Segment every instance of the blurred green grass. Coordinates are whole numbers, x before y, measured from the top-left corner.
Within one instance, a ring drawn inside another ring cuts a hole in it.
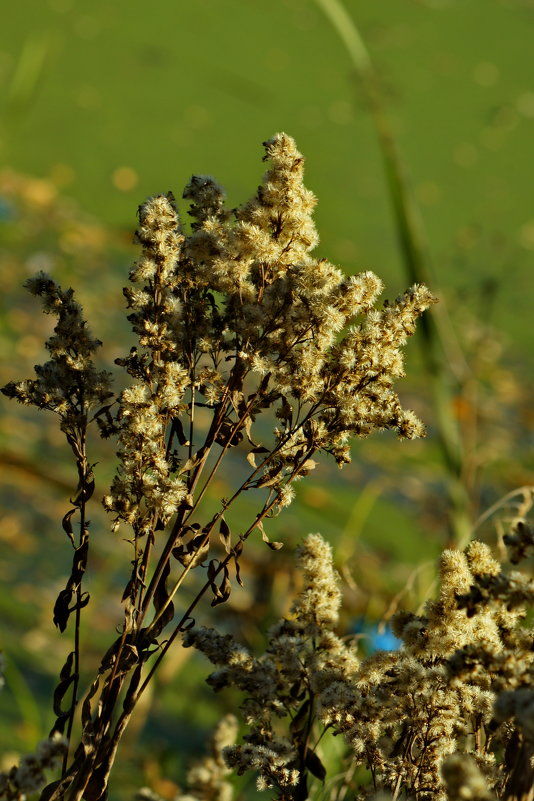
[[[88,7],[72,0],[29,1],[6,14],[0,44],[3,161],[20,171],[69,183],[68,191],[104,224],[130,232],[136,206],[147,195],[173,188],[178,194],[193,172],[214,174],[228,190],[231,204],[241,202],[258,182],[261,142],[281,128],[292,134],[308,159],[307,182],[320,198],[317,217],[322,239],[321,252],[352,270],[371,266],[384,276],[393,294],[404,288],[377,149],[367,115],[356,99],[349,60],[313,0],[273,0],[267,8],[257,0],[205,0],[195,3],[161,1],[153,8],[120,0],[112,4],[97,0]],[[398,138],[422,206],[436,261],[440,287],[473,291],[482,279],[494,278],[501,294],[494,316],[524,358],[531,358],[533,333],[522,330],[521,318],[530,308],[526,297],[534,247],[534,219],[530,205],[531,177],[527,167],[534,124],[534,93],[530,45],[533,11],[531,3],[478,0],[434,3],[386,0],[378,4],[347,2],[387,86]]]
[[[306,184],[320,197],[316,220],[321,239],[320,253],[350,272],[371,268],[383,278],[390,298],[406,286],[377,144],[346,54],[312,0],[273,0],[268,6],[255,0],[160,0],[157,6],[97,0],[89,7],[73,0],[30,1],[11,7],[0,34],[0,155],[3,161],[0,340],[4,352],[1,381],[30,376],[50,326],[19,286],[27,275],[42,267],[76,288],[96,335],[106,341],[102,356],[109,364],[130,345],[121,292],[135,250],[131,245],[137,205],[148,195],[172,189],[179,197],[192,172],[213,174],[227,189],[231,205],[250,197],[263,171],[261,142],[280,129],[291,134],[307,158]],[[476,452],[485,472],[475,492],[479,509],[491,504],[498,493],[533,481],[532,419],[528,398],[534,340],[530,318],[534,232],[529,163],[534,122],[534,94],[530,45],[534,8],[527,0],[473,0],[467,3],[386,0],[372,5],[347,0],[346,7],[358,24],[386,86],[386,101],[427,229],[435,265],[435,283],[447,301],[453,323],[478,373],[476,396],[458,406],[459,417],[481,409],[482,447]],[[415,342],[408,346],[408,379],[399,386],[401,397],[429,423],[430,439],[401,445],[388,436],[354,444],[354,464],[342,473],[328,463],[297,488],[297,503],[271,525],[269,534],[293,547],[307,531],[320,531],[333,542],[346,580],[347,616],[364,614],[379,620],[402,589],[402,603],[421,603],[432,580],[432,564],[446,540],[443,473],[433,434],[432,409]],[[1,696],[0,748],[29,749],[52,721],[48,691],[70,645],[51,628],[51,606],[70,557],[59,525],[74,479],[50,420],[24,413],[3,401],[0,445],[10,453],[24,453],[36,470],[4,464],[1,577],[2,641],[18,672]],[[181,782],[187,755],[197,752],[204,732],[228,705],[198,686],[208,666],[200,662],[188,671],[178,656],[158,684],[150,726],[141,718],[124,751],[131,757],[120,772],[124,799],[154,767],[151,746],[164,755],[162,773]],[[287,610],[294,581],[289,552],[273,556],[260,544],[251,549],[246,589],[226,609],[228,626],[253,646],[261,642],[260,628]],[[110,591],[124,577],[126,545],[108,535],[105,518],[95,510],[94,605],[88,626],[97,637],[87,659],[89,672],[120,614]],[[112,474],[105,465],[113,450],[98,443],[100,496]],[[33,695],[41,713],[42,732],[22,721]],[[414,565],[430,564],[413,579]]]

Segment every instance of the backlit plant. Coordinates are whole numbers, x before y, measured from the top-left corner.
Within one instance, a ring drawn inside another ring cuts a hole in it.
[[[183,194],[190,201],[191,231],[186,233],[171,193],[150,198],[140,207],[137,239],[143,250],[124,291],[137,344],[118,363],[129,375],[129,385],[115,398],[109,372],[96,370],[93,359],[100,342],[93,338],[71,289],[64,291],[44,272],[26,282],[27,288],[42,299],[44,311],[57,317],[56,328],[46,344],[51,360],[36,368],[36,379],[8,383],[2,390],[7,396],[55,413],[74,455],[78,473],[78,488],[62,523],[73,548],[72,572],[54,607],[54,622],[63,632],[74,615],[73,647],[65,661],[54,696],[55,722],[52,743],[65,734],[61,777],[46,787],[41,798],[51,801],[62,798],[96,801],[106,797],[108,780],[120,740],[137,703],[176,636],[194,626],[192,612],[204,595],[216,606],[229,598],[233,578],[241,584],[240,559],[246,540],[256,528],[274,551],[282,544],[270,541],[263,522],[291,503],[294,482],[314,469],[317,452],[330,454],[340,467],[350,461],[349,439],[389,428],[405,439],[423,435],[423,426],[413,413],[403,409],[392,385],[403,373],[401,348],[415,329],[416,318],[435,300],[425,286],[415,285],[395,301],[374,307],[383,285],[371,271],[348,277],[328,261],[310,255],[319,240],[311,217],[316,199],[303,185],[303,158],[288,135],[278,134],[265,143],[265,156],[272,164],[253,198],[236,210],[226,210],[223,191],[212,178],[194,175]],[[79,688],[83,664],[80,648],[81,613],[89,598],[83,587],[91,536],[87,507],[94,490],[93,466],[87,451],[87,428],[94,423],[104,437],[117,437],[119,462],[112,486],[102,501],[112,517],[112,529],[126,532],[133,550],[126,556],[132,567],[122,596],[124,616],[118,637],[111,643],[82,702]],[[235,471],[235,483],[214,514],[203,511],[206,494],[232,449],[243,455],[243,468]],[[256,491],[257,512],[233,532],[226,518],[242,493]],[[203,579],[175,607],[177,594],[192,570],[202,571]],[[25,791],[14,776],[3,792],[10,798],[22,797]],[[72,736],[75,719],[82,730],[78,744]]]

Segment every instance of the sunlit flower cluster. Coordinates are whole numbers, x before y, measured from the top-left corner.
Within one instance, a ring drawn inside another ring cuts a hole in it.
[[[331,629],[336,622],[341,599],[338,576],[333,568],[331,547],[318,535],[309,535],[298,551],[297,559],[303,573],[303,588],[292,607],[290,617],[279,622],[268,632],[268,646],[264,655],[256,658],[229,635],[220,635],[215,630],[202,627],[192,629],[184,635],[184,645],[193,646],[204,653],[217,668],[208,678],[208,683],[218,691],[227,686],[237,687],[245,693],[245,699],[240,709],[248,730],[243,743],[225,749],[224,754],[227,764],[240,774],[250,769],[256,771],[258,790],[274,786],[282,790],[301,784],[304,777],[303,764],[322,764],[310,745],[306,756],[302,751],[302,739],[309,735],[314,712],[309,693],[318,693],[325,683],[331,683],[334,675],[342,667],[346,672],[355,671],[359,663],[354,648],[337,637]],[[277,721],[290,715],[293,721],[287,736],[279,734]]]
[[[152,197],[141,206],[137,236],[144,253],[130,274],[133,285],[125,290],[140,348],[120,361],[137,382],[121,395],[119,416],[122,463],[105,506],[143,534],[157,520],[164,526],[174,511],[189,501],[213,442],[227,449],[243,442],[254,470],[245,488],[268,486],[277,509],[287,506],[293,496],[288,484],[316,466],[311,456],[318,450],[329,451],[340,465],[350,460],[348,437],[388,428],[407,438],[423,435],[423,427],[412,412],[403,410],[392,384],[403,373],[401,348],[414,329],[416,318],[435,300],[425,286],[414,286],[394,302],[376,310],[373,305],[384,286],[371,271],[347,277],[335,265],[311,255],[319,239],[311,216],[317,199],[303,184],[303,159],[289,135],[279,133],[265,144],[265,156],[272,164],[253,198],[233,212],[226,209],[223,189],[209,176],[193,176],[183,195],[190,201],[191,233],[184,232],[172,195]],[[255,441],[253,425],[257,416],[271,406],[278,420],[271,445]],[[194,421],[195,407],[212,409],[213,423],[203,438]]]
[[[191,227],[182,223],[172,193],[151,197],[140,206],[137,239],[142,251],[124,291],[136,345],[115,362],[127,372],[129,383],[115,399],[109,389],[109,373],[96,371],[91,360],[100,342],[92,338],[71,290],[65,292],[43,273],[26,283],[31,292],[43,298],[45,311],[55,313],[59,322],[47,345],[52,359],[36,369],[37,380],[7,384],[3,392],[23,402],[56,412],[76,456],[80,485],[61,523],[74,548],[72,573],[54,608],[54,620],[63,632],[71,615],[75,617],[75,646],[62,668],[54,696],[58,730],[76,731],[73,719],[81,713],[81,746],[73,749],[52,798],[62,798],[72,782],[81,784],[87,797],[103,796],[120,737],[153,669],[142,682],[143,665],[156,653],[154,671],[178,634],[192,625],[191,612],[207,590],[214,606],[229,600],[233,577],[242,584],[240,559],[246,539],[257,529],[272,550],[283,544],[269,541],[265,521],[292,502],[294,482],[316,468],[315,453],[329,453],[340,467],[350,461],[350,438],[388,429],[407,439],[423,435],[423,426],[412,411],[403,409],[393,384],[403,373],[402,350],[420,315],[436,300],[425,286],[415,285],[391,303],[375,305],[384,286],[369,270],[349,277],[327,260],[311,255],[319,240],[312,217],[317,198],[303,185],[303,158],[291,137],[281,132],[263,144],[269,167],[253,197],[235,210],[226,209],[224,191],[210,176],[193,176],[183,192],[190,205]],[[306,771],[320,777],[324,769],[308,738],[317,697],[339,673],[352,674],[358,663],[354,650],[333,633],[341,597],[328,546],[317,536],[309,538],[300,553],[306,586],[293,608],[291,618],[272,629],[268,654],[259,659],[231,640],[203,629],[193,629],[185,641],[204,650],[219,668],[210,679],[215,689],[233,683],[248,694],[242,711],[251,730],[244,745],[228,747],[225,757],[239,772],[254,766],[261,786],[296,787],[304,799]],[[89,525],[86,507],[94,490],[93,466],[85,452],[88,423],[96,421],[103,437],[118,437],[118,467],[103,506],[111,513],[113,531],[125,524],[131,528],[131,572],[123,593],[124,619],[84,703],[79,705],[81,611],[90,599],[81,584],[88,565]],[[204,569],[204,584],[181,619],[175,615],[174,598],[192,569]],[[240,466],[225,472],[225,493],[207,513],[204,501],[232,448]],[[260,488],[258,507],[248,519],[237,513],[238,502]],[[271,721],[292,714],[294,729],[288,737],[279,735]],[[104,732],[95,751],[85,747],[96,731]],[[79,521],[80,539],[75,545],[73,520]],[[158,639],[174,620],[174,633]]]
[[[42,789],[46,782],[45,770],[53,770],[58,767],[65,753],[67,745],[65,739],[59,736],[40,742],[35,753],[22,756],[19,764],[7,772],[0,772],[0,798],[10,801],[24,801],[27,796],[34,795]]]
[[[319,535],[309,535],[297,553],[298,566],[304,573],[304,587],[292,606],[292,616],[270,629],[266,653],[257,659],[248,652],[236,671],[234,655],[243,649],[230,636],[204,629],[188,631],[185,642],[203,651],[218,668],[207,680],[217,688],[235,686],[247,693],[241,710],[247,729],[243,743],[224,751],[228,764],[238,771],[255,770],[259,788],[278,787],[281,797],[290,783],[277,772],[282,754],[286,770],[296,770],[297,796],[305,791],[309,777],[324,778],[325,769],[310,743],[328,732],[344,735],[353,764],[370,768],[373,790],[425,801],[488,801],[500,798],[528,798],[534,784],[534,631],[521,625],[525,613],[516,594],[517,583],[530,581],[523,572],[505,573],[485,543],[473,541],[465,551],[445,550],[440,561],[440,589],[436,600],[429,600],[422,615],[399,611],[393,619],[393,629],[403,644],[397,651],[380,651],[360,660],[354,647],[333,632],[341,599],[330,548]],[[365,780],[354,798],[368,798]],[[291,720],[284,734],[279,725],[287,716]]]

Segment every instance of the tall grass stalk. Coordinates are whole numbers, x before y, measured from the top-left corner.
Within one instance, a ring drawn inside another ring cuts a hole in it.
[[[383,160],[386,183],[393,212],[403,263],[408,280],[436,286],[435,274],[432,268],[430,251],[421,216],[408,179],[406,164],[400,153],[381,89],[380,80],[364,41],[356,24],[340,0],[315,0],[316,5],[321,9],[338,35],[350,59],[357,80],[363,91]],[[454,412],[454,399],[457,386],[470,372],[448,322],[446,307],[442,299],[435,313],[422,319],[419,339],[425,372],[431,382],[438,442],[447,475],[452,540],[460,547],[465,546],[470,537],[472,524],[471,503],[466,477],[466,456],[458,424]]]

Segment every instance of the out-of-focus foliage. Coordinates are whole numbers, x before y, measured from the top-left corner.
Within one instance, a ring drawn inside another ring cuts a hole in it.
[[[255,143],[279,128],[290,130],[309,157],[308,181],[319,197],[320,254],[330,253],[348,270],[375,269],[396,292],[404,285],[378,157],[368,119],[343,50],[310,0],[274,0],[268,5],[240,0],[160,3],[157,9],[96,1],[89,9],[69,0],[31,1],[5,14],[0,45],[2,107],[0,197],[0,384],[26,377],[41,357],[51,326],[20,286],[39,269],[49,270],[60,283],[75,286],[96,336],[103,340],[101,368],[106,368],[132,344],[123,321],[120,291],[130,265],[137,199],[186,184],[192,171],[214,172],[236,202],[260,177]],[[467,447],[466,476],[474,520],[503,493],[533,482],[531,384],[531,264],[534,242],[528,169],[534,114],[530,45],[532,6],[527,0],[475,0],[470,4],[387,0],[348,10],[357,19],[385,83],[396,130],[429,233],[436,264],[434,291],[441,291],[460,345],[447,355],[459,379],[454,409]],[[296,503],[280,521],[284,538],[295,544],[309,531],[319,531],[333,543],[345,590],[346,628],[388,619],[400,606],[415,608],[424,601],[435,574],[435,559],[448,538],[442,462],[433,438],[432,403],[424,374],[400,385],[401,400],[429,424],[429,439],[400,446],[387,437],[359,445],[350,473],[324,467],[299,490]],[[53,603],[68,568],[60,520],[76,482],[55,428],[46,416],[3,403],[0,426],[1,482],[0,560],[2,644],[9,657],[0,728],[0,749],[31,750],[53,722],[47,699],[66,647],[50,626]],[[129,775],[133,765],[141,766],[153,787],[171,798],[186,769],[184,754],[201,749],[205,729],[221,712],[202,685],[203,668],[185,671],[192,654],[177,649],[159,676],[149,724],[140,714],[123,754],[125,788],[141,785]],[[252,578],[229,602],[228,627],[254,649],[259,628],[287,611],[293,580],[292,559],[284,550],[267,562],[262,551],[249,551],[244,571]],[[93,614],[87,625],[95,639],[94,661],[119,610],[113,593],[122,545],[110,536],[104,514],[92,521],[99,534],[94,554]],[[493,543],[496,535],[490,518],[476,533]],[[213,499],[226,494],[223,479],[213,487]],[[100,469],[102,495],[112,480]],[[111,454],[102,443],[102,466]]]

